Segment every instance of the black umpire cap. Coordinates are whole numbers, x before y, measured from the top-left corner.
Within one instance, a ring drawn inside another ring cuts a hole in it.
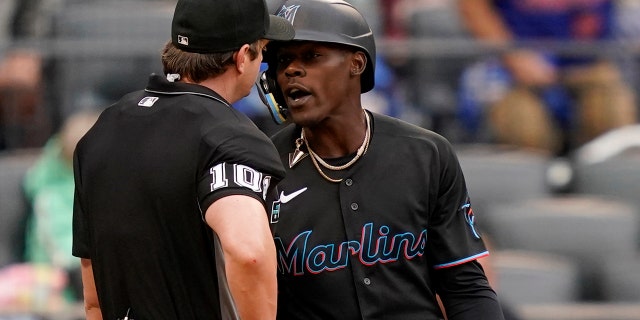
[[[250,44],[260,39],[280,40],[284,41],[292,39],[295,34],[293,27],[286,19],[269,14],[265,0],[179,0],[175,9],[172,24],[172,41],[175,46],[183,51],[199,53],[211,53],[238,50],[243,44]]]

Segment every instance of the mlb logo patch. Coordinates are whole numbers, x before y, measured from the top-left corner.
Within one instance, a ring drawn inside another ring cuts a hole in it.
[[[138,104],[138,106],[145,107],[152,107],[157,100],[158,102],[159,98],[157,97],[144,97]]]
[[[182,45],[188,46],[189,45],[189,41],[188,37],[179,35],[177,37],[177,42]]]

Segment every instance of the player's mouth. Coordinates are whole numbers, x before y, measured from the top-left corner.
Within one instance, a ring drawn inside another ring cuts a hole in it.
[[[287,106],[292,107],[303,105],[311,97],[311,93],[307,90],[303,88],[299,87],[292,87],[286,90],[285,95],[287,99]]]

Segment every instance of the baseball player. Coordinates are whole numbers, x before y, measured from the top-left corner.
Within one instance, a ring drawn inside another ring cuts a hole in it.
[[[81,258],[87,319],[185,320],[216,319],[276,319],[276,254],[266,216],[264,199],[271,186],[283,177],[284,170],[273,144],[245,115],[232,108],[230,104],[248,95],[258,74],[266,39],[287,40],[293,37],[293,27],[284,19],[269,15],[264,0],[179,0],[175,10],[172,25],[172,37],[161,53],[165,76],[151,75],[146,89],[128,94],[103,112],[95,125],[78,144],[74,158],[75,190],[73,255]]]
[[[478,230],[460,166],[450,144],[442,137],[432,132],[390,117],[367,111],[361,104],[361,94],[374,88],[375,45],[371,30],[360,13],[348,3],[338,0],[291,0],[283,3],[276,13],[292,22],[297,33],[293,41],[269,43],[267,52],[269,67],[258,85],[275,118],[293,123],[272,137],[287,171],[286,178],[278,184],[277,191],[267,202],[277,253],[279,277],[278,319],[394,319],[403,320],[444,318],[435,296],[440,294],[449,319],[503,319],[499,302],[476,259],[488,254]]]

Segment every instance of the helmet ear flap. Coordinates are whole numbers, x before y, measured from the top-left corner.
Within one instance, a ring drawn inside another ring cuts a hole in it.
[[[288,113],[286,105],[284,102],[284,98],[281,91],[276,82],[274,66],[269,66],[268,69],[260,73],[258,78],[256,81],[256,86],[261,100],[268,110],[272,118],[276,124],[282,124],[286,122]]]

